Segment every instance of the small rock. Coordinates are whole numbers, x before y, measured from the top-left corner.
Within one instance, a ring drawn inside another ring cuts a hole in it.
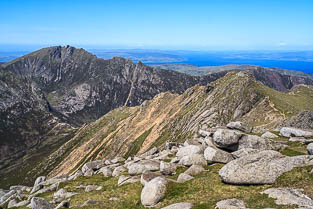
[[[33,197],[31,200],[31,201],[30,205],[32,209],[54,209],[54,206],[47,201],[46,199],[38,197]]]
[[[85,192],[88,192],[97,190],[98,191],[102,189],[103,187],[102,186],[92,185],[87,185],[85,188]]]
[[[176,169],[176,165],[172,163],[167,163],[163,161],[161,161],[160,164],[160,172],[164,175],[173,175],[175,173]]]
[[[220,201],[216,203],[216,207],[214,208],[219,209],[246,209],[244,202],[241,200],[233,198],[234,199],[229,199]]]
[[[189,166],[187,167],[194,165],[200,165],[204,166],[207,165],[207,162],[204,157],[203,154],[191,154],[193,155],[188,155],[181,158],[179,162],[179,164],[186,166]]]
[[[309,155],[313,155],[313,143],[311,143],[307,145],[307,150]]]
[[[153,155],[157,153],[158,152],[158,148],[157,147],[153,147],[153,148],[146,152],[141,155],[140,157],[145,158],[145,157]]]
[[[91,169],[87,169],[89,170],[85,170],[84,175],[84,176],[89,177],[93,176],[94,175],[94,171]]]
[[[122,162],[123,162],[126,160],[122,157],[117,157],[113,159],[110,161],[114,164]]]
[[[145,171],[142,173],[140,181],[143,186],[153,179],[160,176],[161,175],[156,173],[146,170],[148,171]]]
[[[308,131],[300,129],[288,127],[284,127],[280,130],[280,134],[285,137],[304,137],[306,138],[313,137],[313,131]]]
[[[252,127],[249,125],[242,122],[236,121],[238,122],[231,122],[227,124],[227,128],[234,129],[248,133],[250,133],[252,131]]]
[[[199,130],[199,132],[200,136],[205,137],[210,136],[214,135],[212,134],[214,133],[203,130]]]
[[[111,169],[107,167],[104,167],[100,169],[99,172],[100,173],[102,173],[104,177],[111,177],[113,172],[112,171]]]
[[[99,202],[100,201],[92,200],[88,200],[84,202],[81,206],[82,207],[92,205],[98,204]]]
[[[73,196],[77,194],[78,193],[72,192],[67,192],[65,189],[61,188],[63,189],[59,189],[58,191],[54,193],[53,198],[55,199],[59,198],[61,199],[65,199]]]
[[[181,202],[183,203],[178,203],[172,204],[161,209],[191,209],[193,208],[193,204],[191,203]]]
[[[47,179],[46,178],[45,176],[39,176],[38,178],[37,176],[37,180],[36,178],[32,191],[31,189],[31,194],[43,188],[43,187],[44,186],[39,184]]]
[[[118,176],[123,172],[127,170],[124,166],[120,166],[116,168],[115,168],[112,174],[113,177]]]
[[[278,138],[278,136],[277,135],[272,133],[268,131],[261,135],[262,138],[267,138],[271,139]]]
[[[206,170],[200,165],[193,165],[187,169],[184,173],[190,175],[190,176],[194,176],[198,175],[204,171]]]
[[[251,154],[255,154],[261,151],[261,150],[254,149],[250,148],[245,148],[241,149],[231,153],[235,159],[236,158],[244,157]]]
[[[182,173],[178,176],[177,181],[177,182],[182,183],[193,179],[194,177],[191,176],[187,174],[183,173]]]
[[[54,209],[58,209],[63,207],[68,208],[70,207],[70,202],[67,200],[62,201],[61,203],[58,204],[60,205],[56,205],[58,206]]]
[[[120,201],[120,198],[114,197],[109,198],[110,201]]]
[[[207,147],[204,152],[204,158],[208,161],[220,163],[227,163],[233,160],[233,156],[229,153],[224,151],[217,148],[209,147]]]
[[[177,157],[182,157],[194,154],[202,154],[204,151],[205,147],[201,145],[188,145],[186,146],[185,146],[181,148],[179,148],[178,152],[176,154]]]
[[[143,160],[136,163],[134,163],[128,167],[128,171],[130,175],[137,175],[142,173],[147,170],[154,171],[156,171],[160,169],[160,162],[155,160]]]

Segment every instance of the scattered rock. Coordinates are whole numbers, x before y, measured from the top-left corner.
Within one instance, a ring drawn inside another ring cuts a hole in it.
[[[261,135],[262,138],[267,138],[271,139],[278,138],[278,136],[277,135],[272,133],[268,131]]]
[[[193,204],[191,203],[181,202],[183,203],[178,203],[172,204],[161,209],[191,209],[193,208]]]
[[[54,209],[54,206],[47,201],[46,199],[38,197],[33,197],[31,200],[31,201],[30,205],[32,209]]]
[[[127,178],[123,179],[120,178],[118,181],[118,186],[122,186],[122,185],[130,183],[134,183],[140,181],[140,176],[128,176]]]
[[[199,130],[199,132],[200,136],[205,137],[210,136],[214,135],[212,134],[214,133],[203,130]]]
[[[94,205],[99,203],[99,201],[93,200],[88,200],[84,202],[81,206],[82,207],[87,206]]]
[[[147,183],[144,187],[141,193],[141,203],[145,206],[153,206],[159,202],[160,200],[164,195],[166,191],[167,184],[167,180],[161,177],[157,177]]]
[[[303,190],[299,189],[287,188],[270,188],[261,193],[266,194],[268,194],[270,198],[272,198],[276,199],[275,202],[278,205],[296,205],[304,207],[313,207],[313,200],[311,199],[307,196],[302,193]]]
[[[293,142],[298,142],[302,143],[306,142],[306,138],[302,137],[290,137],[288,141]]]
[[[217,148],[209,147],[207,147],[204,152],[204,158],[208,161],[222,163],[227,163],[233,160],[233,156],[229,153],[224,151]]]
[[[104,162],[100,160],[95,160],[97,161],[93,161],[85,163],[82,168],[82,171],[85,175],[85,172],[91,170],[95,170],[100,169],[100,168],[105,166],[106,165],[105,162]]]
[[[87,185],[85,188],[85,192],[88,192],[97,190],[98,191],[102,189],[103,187],[102,186],[92,185]]]
[[[58,204],[60,205],[56,205],[58,206],[54,209],[58,209],[63,207],[68,208],[70,207],[70,202],[67,200],[62,201],[61,203]]]
[[[15,208],[20,207],[27,205],[28,203],[29,205],[29,201],[28,200],[24,200],[20,202],[16,202],[14,205],[13,202],[10,201],[8,205],[8,208],[17,207]]]
[[[216,203],[216,207],[214,208],[219,209],[246,209],[244,202],[241,200],[233,198],[234,199],[229,199],[220,201]]]
[[[244,148],[242,149],[241,149],[231,153],[232,154],[234,158],[238,158],[247,156],[248,155],[255,154],[261,151],[261,150],[254,149],[250,148]]]
[[[313,155],[313,143],[311,143],[307,145],[307,150],[309,155]]]
[[[113,172],[112,171],[111,169],[107,167],[104,167],[100,169],[99,172],[100,173],[102,173],[104,177],[111,177]]]
[[[161,175],[156,173],[146,170],[148,171],[144,171],[141,176],[141,179],[140,180],[142,185],[145,186],[145,184],[146,184],[153,179],[160,176]]]
[[[238,146],[238,150],[245,148],[249,148],[261,150],[274,150],[278,151],[283,149],[287,146],[283,144],[272,140],[270,139],[264,138],[254,135],[244,135],[239,141]]]
[[[110,201],[120,201],[120,198],[114,197],[109,198]]]
[[[78,177],[83,175],[82,171],[80,170],[79,170],[75,172],[75,174],[69,177],[68,180],[76,180]]]
[[[188,155],[181,158],[179,162],[179,164],[186,166],[189,166],[187,167],[194,165],[200,165],[204,166],[207,165],[207,162],[204,157],[203,154],[191,154],[193,155]]]
[[[17,200],[15,199],[11,199],[13,200],[10,200],[8,204],[8,208],[16,207],[14,206],[17,204]]]
[[[187,169],[184,173],[191,176],[195,176],[200,174],[202,172],[206,170],[200,165],[193,165]]]
[[[201,145],[189,145],[179,148],[177,153],[176,154],[177,157],[182,157],[191,155],[196,154],[202,154],[204,151],[205,147]]]
[[[115,164],[118,163],[126,161],[125,160],[125,158],[121,157],[117,157],[113,159],[112,158],[111,163]]]
[[[112,174],[113,177],[118,176],[123,172],[127,170],[124,166],[120,166],[116,168],[115,168]]]
[[[94,175],[94,171],[91,169],[87,169],[89,170],[85,170],[84,175],[84,176],[89,177],[93,176]]]
[[[42,186],[40,183],[45,181],[46,179],[46,177],[44,176],[39,176],[38,178],[37,176],[37,180],[36,178],[32,191],[31,189],[31,194],[43,188],[43,184]]]
[[[249,133],[252,131],[252,127],[249,125],[242,122],[236,121],[238,122],[231,122],[227,124],[227,128],[234,129],[244,132]]]
[[[63,188],[61,189],[60,189],[56,192],[54,193],[53,198],[55,199],[59,198],[61,199],[65,199],[73,196],[77,194],[78,193],[72,192],[68,192]]]
[[[182,183],[186,182],[187,181],[191,180],[195,177],[193,177],[185,173],[181,173],[179,176],[178,175],[177,182]]]
[[[280,130],[280,134],[285,137],[304,137],[306,138],[313,137],[313,131],[308,131],[300,129],[288,127],[284,127]]]
[[[136,163],[134,163],[128,167],[128,171],[130,175],[136,175],[141,174],[145,171],[147,170],[152,171],[156,171],[160,169],[160,162],[155,160],[143,160]]]
[[[241,137],[242,137],[242,133],[238,132],[238,131],[223,129],[217,129],[213,136],[213,139],[216,144],[217,147],[225,149],[232,151],[236,151],[238,148],[238,142]]]
[[[157,147],[153,147],[153,148],[146,152],[141,155],[140,157],[145,158],[145,157],[153,155],[157,153],[158,152],[158,148]]]
[[[228,163],[220,169],[219,174],[223,182],[233,184],[273,184],[277,178],[285,172],[289,171],[296,167],[301,167],[313,165],[313,156],[308,155],[304,155],[292,157],[288,157],[284,156],[278,152],[270,150],[264,150],[266,151],[261,151],[255,154],[248,155],[234,160]]]
[[[160,172],[164,175],[173,175],[175,173],[176,169],[176,165],[172,163],[167,163],[163,161],[161,161],[160,164]]]

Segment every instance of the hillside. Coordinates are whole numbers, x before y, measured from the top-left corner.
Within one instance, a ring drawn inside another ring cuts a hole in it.
[[[306,143],[312,142],[313,131],[289,130],[294,134],[303,134],[307,137],[288,137],[289,132],[279,128],[281,137],[275,129],[284,121],[295,121],[313,111],[313,86],[302,85],[297,86],[287,92],[280,92],[270,88],[255,79],[251,71],[229,72],[225,76],[205,86],[197,85],[188,89],[182,94],[174,94],[170,92],[161,93],[137,106],[116,108],[94,122],[81,127],[71,139],[52,154],[44,158],[39,165],[33,167],[32,172],[39,174],[41,170],[51,171],[47,178],[39,177],[33,187],[13,186],[26,197],[20,208],[24,208],[28,204],[43,204],[47,199],[49,207],[67,204],[74,208],[144,208],[150,206],[161,208],[176,203],[188,203],[186,208],[213,208],[218,205],[227,205],[219,208],[231,208],[231,204],[240,208],[267,208],[292,209],[296,205],[305,207],[313,205],[312,175],[313,161],[312,155],[307,155]],[[4,205],[5,209],[10,204],[7,200]],[[231,125],[230,121],[242,121]],[[61,159],[60,163],[55,164],[56,159]],[[11,182],[10,176],[7,176],[6,181]]]

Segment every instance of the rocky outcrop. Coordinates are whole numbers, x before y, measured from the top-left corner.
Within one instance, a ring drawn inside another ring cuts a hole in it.
[[[293,168],[313,165],[313,157],[308,155],[304,155],[292,157],[288,157],[284,156],[278,152],[265,150],[266,151],[261,151],[255,154],[246,155],[230,162],[223,167],[219,172],[219,175],[223,181],[223,182],[231,184],[241,184],[245,185],[250,184],[273,184],[278,177],[284,173],[293,169]]]
[[[231,122],[227,124],[227,128],[234,129],[244,132],[249,133],[252,131],[252,127],[249,125],[239,121],[235,121],[237,122]]]
[[[275,201],[275,203],[278,205],[297,205],[298,207],[309,208],[313,208],[313,200],[301,192],[304,190],[292,188],[270,188],[261,193],[266,194],[271,198],[277,199]]]

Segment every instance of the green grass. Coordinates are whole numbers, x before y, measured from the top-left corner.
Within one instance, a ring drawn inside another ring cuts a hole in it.
[[[132,144],[130,148],[126,154],[125,153],[124,157],[127,158],[130,156],[135,156],[133,155],[137,154],[141,147],[143,143],[149,134],[150,134],[153,127],[150,128],[150,129],[146,131],[137,138],[135,140]]]

